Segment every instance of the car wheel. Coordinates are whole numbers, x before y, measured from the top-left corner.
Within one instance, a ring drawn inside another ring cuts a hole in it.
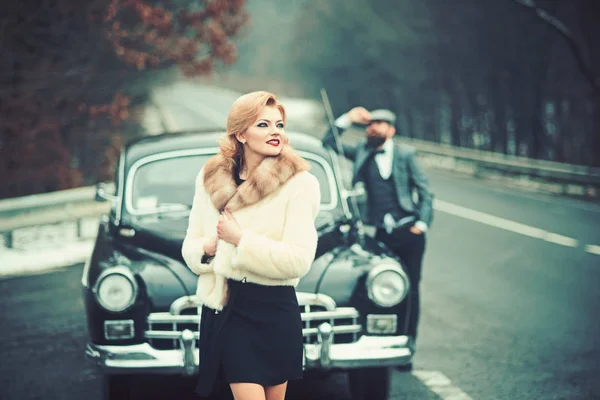
[[[388,368],[366,368],[364,369],[351,370],[348,374],[350,395],[352,400],[387,400],[389,395],[390,387],[390,378],[391,370]]]
[[[122,375],[105,375],[103,378],[103,400],[131,400],[135,398],[134,394],[132,378],[130,376]]]

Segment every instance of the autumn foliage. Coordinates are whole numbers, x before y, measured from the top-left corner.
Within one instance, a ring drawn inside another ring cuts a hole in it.
[[[234,41],[248,20],[244,0],[187,0],[160,2],[147,0],[96,0],[88,1],[66,0],[11,0],[3,7],[9,11],[0,22],[3,34],[0,38],[2,73],[0,77],[0,175],[2,179],[0,198],[71,188],[103,179],[111,179],[118,150],[126,137],[141,134],[138,118],[153,86],[172,79],[176,70],[190,77],[208,74],[219,64],[230,64],[236,61],[236,47]]]

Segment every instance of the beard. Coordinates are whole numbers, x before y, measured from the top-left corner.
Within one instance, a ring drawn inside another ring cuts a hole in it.
[[[383,144],[386,140],[386,137],[377,135],[375,136],[368,136],[367,139],[367,146],[375,148],[377,148]]]

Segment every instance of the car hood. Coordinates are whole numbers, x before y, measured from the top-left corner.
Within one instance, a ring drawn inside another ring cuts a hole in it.
[[[146,248],[151,251],[157,252],[177,260],[183,262],[181,250],[188,223],[188,218],[167,219],[153,218],[148,217],[139,219],[130,224],[135,231],[135,234],[132,240],[138,246]]]
[[[162,258],[164,264],[178,277],[188,294],[194,294],[196,290],[197,275],[192,272],[186,265],[181,252],[183,242],[188,223],[188,218],[162,218],[150,218],[141,218],[127,224],[135,230],[135,235],[129,239],[129,243],[137,247],[142,248],[154,255],[154,257]]]
[[[336,301],[337,306],[352,306],[352,296],[358,291],[364,290],[366,276],[370,270],[383,260],[378,256],[385,254],[385,250],[372,238],[365,236],[362,246],[357,243],[346,243],[326,253],[315,260],[309,272],[300,282],[296,289],[298,291],[326,294]]]

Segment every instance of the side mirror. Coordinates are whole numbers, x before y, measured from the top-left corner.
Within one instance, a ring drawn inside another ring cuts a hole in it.
[[[346,191],[345,196],[348,198],[352,197],[356,198],[358,203],[364,202],[366,199],[366,191],[365,186],[363,182],[359,181],[354,186],[351,190]]]
[[[117,200],[117,196],[109,194],[109,190],[108,185],[104,182],[100,182],[95,185],[97,186],[96,187],[95,200],[99,202],[111,201],[111,202]]]

